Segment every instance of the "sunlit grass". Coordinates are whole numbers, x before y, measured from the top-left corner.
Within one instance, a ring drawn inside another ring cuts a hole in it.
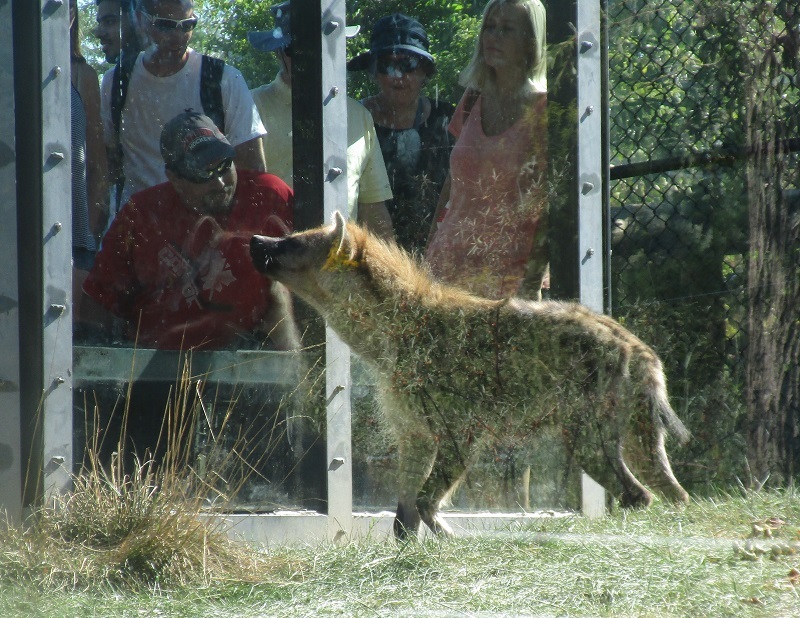
[[[140,548],[137,556],[150,555],[173,567],[156,572],[138,562],[121,560],[123,544],[103,550],[50,534],[46,537],[20,533],[3,535],[0,559],[0,616],[26,615],[311,616],[483,616],[511,615],[556,616],[742,616],[787,617],[800,615],[800,556],[793,554],[746,559],[734,549],[753,534],[753,523],[781,520],[765,543],[797,540],[800,529],[800,500],[794,490],[720,493],[717,498],[699,500],[679,509],[659,503],[649,510],[614,513],[603,519],[590,521],[579,516],[547,520],[540,524],[446,540],[432,538],[401,544],[381,536],[342,544],[300,545],[253,550],[198,527],[192,508],[178,514],[174,500],[169,508],[152,505],[153,518],[145,518],[128,546]],[[174,549],[171,553],[155,552],[156,537]]]
[[[343,543],[303,544],[264,548],[231,540],[216,520],[200,516],[212,499],[216,510],[238,488],[216,482],[237,462],[237,448],[227,448],[223,454],[208,453],[214,463],[214,483],[192,464],[190,431],[198,411],[188,409],[185,392],[192,384],[186,371],[165,433],[167,456],[158,468],[147,458],[123,466],[123,448],[110,465],[100,465],[94,444],[70,494],[57,497],[36,509],[23,525],[0,526],[0,616],[277,616],[513,616],[703,617],[707,616],[800,617],[800,497],[794,489],[754,491],[736,488],[680,506],[658,501],[647,510],[615,510],[605,518],[590,520],[578,515],[525,521],[493,532],[476,532],[453,539],[431,538],[404,543],[379,535]]]

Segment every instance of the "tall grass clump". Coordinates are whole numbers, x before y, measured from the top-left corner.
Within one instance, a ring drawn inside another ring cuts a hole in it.
[[[215,583],[263,581],[281,567],[265,554],[229,538],[219,520],[201,516],[207,503],[223,504],[239,487],[220,488],[220,482],[237,462],[238,448],[227,445],[223,453],[214,453],[213,445],[203,445],[216,463],[214,470],[200,471],[192,465],[194,425],[208,411],[189,394],[200,382],[191,378],[188,360],[173,397],[167,407],[159,444],[164,440],[163,456],[155,460],[147,450],[140,456],[128,451],[124,429],[109,462],[102,462],[97,431],[90,435],[80,471],[73,475],[73,491],[51,497],[43,504],[36,506],[22,526],[0,523],[0,582],[17,582],[55,590],[101,589],[138,591],[193,586],[207,586]],[[129,411],[130,389],[123,412],[125,428]],[[239,485],[248,479],[236,475]]]

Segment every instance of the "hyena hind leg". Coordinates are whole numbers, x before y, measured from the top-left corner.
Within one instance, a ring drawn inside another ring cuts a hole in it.
[[[623,450],[619,443],[601,448],[591,457],[587,457],[585,453],[579,458],[579,463],[585,472],[612,494],[618,497],[621,506],[625,508],[646,507],[652,503],[653,496],[631,471],[622,456]]]
[[[643,459],[646,469],[642,471],[643,478],[647,484],[670,501],[677,503],[689,503],[689,495],[680,484],[673,472],[665,447],[665,436],[666,432],[664,428],[656,428],[652,442],[646,446]]]

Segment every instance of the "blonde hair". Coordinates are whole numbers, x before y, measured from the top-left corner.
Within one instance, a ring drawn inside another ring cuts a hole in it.
[[[546,61],[546,12],[541,0],[489,0],[483,11],[480,29],[472,59],[469,64],[460,74],[459,83],[463,86],[483,91],[492,78],[491,69],[485,65],[482,47],[482,39],[487,18],[491,11],[497,7],[505,4],[521,6],[525,11],[529,19],[530,31],[532,35],[527,64],[527,80],[528,84],[534,92],[547,92]]]

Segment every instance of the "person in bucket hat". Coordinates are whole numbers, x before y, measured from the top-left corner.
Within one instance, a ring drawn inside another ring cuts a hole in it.
[[[289,2],[283,2],[269,8],[274,17],[273,29],[248,33],[248,40],[258,51],[275,52],[281,68],[272,82],[253,89],[251,93],[262,120],[268,130],[265,145],[267,168],[292,186],[293,178],[292,116],[291,92],[292,80],[292,44]],[[393,238],[392,223],[385,204],[392,196],[381,151],[376,137],[372,118],[367,110],[356,101],[347,97],[347,173],[349,218],[364,224],[377,234],[386,238]],[[358,27],[346,28],[345,36],[354,36],[358,31]]]
[[[369,50],[353,58],[347,65],[349,71],[367,70],[377,85],[380,92],[361,101],[372,115],[394,197],[387,204],[399,244],[409,251],[421,253],[424,249],[442,187],[449,170],[449,156],[455,138],[446,130],[454,111],[454,105],[438,98],[433,100],[422,93],[427,81],[435,72],[434,58],[429,51],[429,41],[425,30],[417,20],[397,12],[377,20],[372,32]]]
[[[369,50],[356,56],[347,63],[347,70],[352,71],[369,70],[374,72],[374,65],[380,57],[398,53],[413,57],[422,63],[428,76],[435,72],[434,59],[429,52],[429,42],[426,32],[420,23],[416,20],[400,13],[396,13],[383,17],[377,21],[371,34]]]

